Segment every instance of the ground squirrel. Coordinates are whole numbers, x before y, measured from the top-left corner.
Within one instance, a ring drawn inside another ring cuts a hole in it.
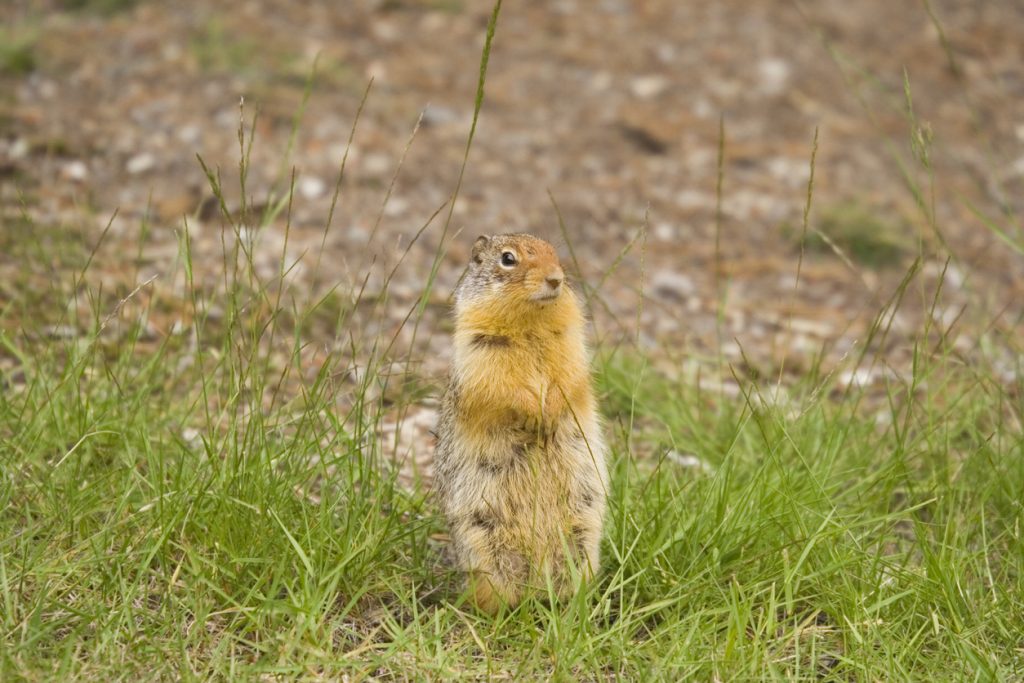
[[[559,595],[571,594],[578,580],[590,577],[597,571],[607,488],[605,449],[590,374],[584,316],[576,296],[567,284],[555,250],[547,241],[525,234],[480,236],[473,245],[471,263],[455,292],[454,358],[439,420],[435,480],[440,503],[447,518],[459,562],[468,575],[470,593],[479,609],[494,613],[502,604],[515,605],[529,589],[545,590],[549,580]]]

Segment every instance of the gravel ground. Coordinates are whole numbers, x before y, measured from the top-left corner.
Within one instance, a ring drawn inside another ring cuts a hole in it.
[[[551,197],[562,213],[583,281],[600,286],[592,305],[598,338],[606,345],[637,336],[668,373],[723,355],[743,369],[798,374],[820,353],[837,373],[865,340],[870,323],[919,253],[925,257],[883,344],[875,343],[890,371],[899,373],[927,310],[944,327],[957,320],[955,348],[969,358],[985,335],[996,342],[1011,382],[1024,310],[1024,259],[984,226],[983,215],[1021,243],[1024,172],[1024,7],[1016,1],[844,2],[520,1],[503,6],[487,77],[486,98],[433,298],[416,345],[424,361],[419,371],[436,381],[448,362],[443,303],[478,232],[529,231],[565,245]],[[314,295],[338,283],[376,293],[423,223],[451,196],[463,161],[490,2],[474,0],[356,0],[344,3],[255,0],[228,3],[85,0],[83,9],[67,10],[64,3],[16,0],[0,6],[7,43],[26,43],[27,67],[6,58],[0,74],[0,210],[9,236],[28,215],[38,236],[78,229],[95,236],[111,221],[110,234],[92,276],[122,295],[156,275],[146,291],[177,291],[173,273],[184,216],[188,216],[199,279],[217,282],[226,226],[196,155],[223,174],[228,209],[238,209],[239,101],[247,121],[258,111],[247,190],[255,205],[297,173],[286,250],[300,262],[289,277],[295,297]],[[390,286],[384,319],[367,314],[356,334],[391,333],[415,301],[442,241],[443,212],[412,246]],[[830,234],[841,253],[819,244],[800,261],[799,246],[815,132],[818,140],[809,228]],[[255,260],[268,277],[277,272],[286,234],[284,211],[261,234]],[[337,172],[369,79],[373,85],[355,133],[333,222],[324,237]],[[318,73],[288,158],[289,139],[315,59]],[[150,228],[135,268],[117,255],[136,252],[141,222]],[[927,169],[915,156],[914,140],[929,140]],[[847,373],[846,381],[879,381],[885,373]],[[162,323],[153,315],[157,336],[176,324],[173,310]],[[0,254],[0,276],[24,265]],[[414,343],[409,331],[400,334],[397,356]],[[914,117],[908,116],[903,75],[912,91]],[[405,158],[386,205],[382,204],[403,153]],[[11,285],[0,298],[19,296]]]

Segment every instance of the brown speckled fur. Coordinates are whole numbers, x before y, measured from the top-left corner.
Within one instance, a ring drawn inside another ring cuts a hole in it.
[[[473,259],[455,294],[454,360],[438,426],[435,483],[461,566],[466,571],[472,597],[480,609],[494,613],[504,604],[515,605],[528,590],[544,589],[550,579],[560,595],[567,595],[597,571],[607,488],[605,448],[591,382],[583,314],[575,294],[562,280],[564,276],[553,246],[528,234],[480,237],[474,245]],[[511,252],[517,261],[514,266],[502,265],[502,253]]]

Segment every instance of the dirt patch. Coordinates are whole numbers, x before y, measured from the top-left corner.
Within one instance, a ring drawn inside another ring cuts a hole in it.
[[[957,320],[957,349],[969,357],[983,334],[1012,340],[1022,332],[1024,259],[984,225],[983,215],[1021,245],[1019,216],[1024,207],[1024,7],[1015,2],[934,1],[931,17],[922,3],[860,2],[785,3],[561,0],[504,4],[490,65],[485,105],[452,225],[458,233],[440,267],[435,301],[415,341],[427,376],[440,377],[447,361],[444,301],[478,232],[529,231],[563,243],[549,192],[558,203],[583,281],[600,287],[592,306],[599,338],[606,345],[637,336],[671,370],[724,353],[730,362],[799,373],[821,350],[833,367],[867,341],[870,324],[919,253],[924,260],[880,350],[891,368],[903,367],[925,314],[937,317],[939,329]],[[293,3],[282,0],[251,0],[226,6],[201,2],[24,2],[0,7],[5,31],[18,33],[17,51],[0,66],[0,203],[5,229],[27,216],[40,231],[86,227],[98,235],[116,209],[105,253],[136,253],[141,222],[150,227],[135,268],[113,257],[97,260],[98,277],[125,289],[173,269],[184,219],[188,215],[199,279],[217,279],[226,230],[196,155],[222,173],[228,209],[238,209],[239,101],[245,98],[247,123],[258,110],[247,192],[258,207],[296,171],[295,198],[260,234],[256,260],[270,276],[278,269],[288,221],[287,257],[300,263],[289,277],[297,296],[322,293],[335,284],[376,292],[425,221],[452,195],[465,150],[490,2],[425,0]],[[443,223],[435,219],[411,249],[391,281],[384,322],[365,320],[366,331],[397,329],[428,277]],[[799,254],[815,130],[819,134],[809,228],[852,230],[857,248],[838,235]],[[324,234],[337,174],[360,101],[370,78],[374,82],[355,135],[333,222]],[[315,59],[318,73],[288,158],[285,153]],[[381,205],[417,122],[419,126],[386,206]],[[399,333],[396,357],[414,343],[411,334]],[[616,258],[645,225],[647,233],[621,260]],[[914,119],[908,114],[903,75],[912,93]],[[344,344],[324,329],[320,342]]]

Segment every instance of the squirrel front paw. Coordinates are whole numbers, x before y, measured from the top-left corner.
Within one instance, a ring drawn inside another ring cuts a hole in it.
[[[521,420],[519,428],[524,435],[529,438],[534,438],[539,441],[546,442],[554,436],[557,430],[557,422],[546,419],[543,415],[538,414],[526,414],[521,416]]]

